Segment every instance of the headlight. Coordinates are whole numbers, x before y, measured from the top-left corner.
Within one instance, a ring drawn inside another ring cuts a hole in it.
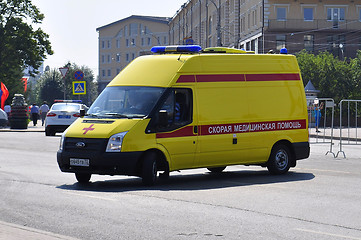
[[[120,152],[121,150],[122,143],[123,139],[127,132],[123,132],[121,133],[115,134],[109,138],[108,144],[107,145],[106,152]]]

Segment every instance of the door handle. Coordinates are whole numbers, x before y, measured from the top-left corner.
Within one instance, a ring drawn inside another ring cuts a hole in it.
[[[193,131],[195,134],[198,134],[198,126],[194,126]]]

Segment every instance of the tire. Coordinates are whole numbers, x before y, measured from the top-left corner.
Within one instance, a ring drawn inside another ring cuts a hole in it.
[[[142,181],[145,186],[151,186],[155,184],[157,179],[157,168],[156,153],[152,152],[151,152],[145,155],[143,159],[142,174]]]
[[[91,176],[91,174],[85,173],[75,173],[75,176],[78,182],[82,184],[84,184],[89,183]]]
[[[46,128],[45,131],[45,135],[48,136],[55,136],[56,132],[48,128]]]
[[[292,156],[291,156],[289,148],[285,145],[281,144],[274,146],[271,152],[271,154],[267,163],[267,167],[269,172],[274,175],[278,175],[287,173],[289,169],[291,164],[291,160]]]
[[[210,172],[215,173],[220,173],[227,167],[225,166],[223,167],[219,167],[207,168]]]

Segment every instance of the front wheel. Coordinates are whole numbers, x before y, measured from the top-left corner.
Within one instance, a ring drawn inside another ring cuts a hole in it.
[[[91,174],[83,173],[75,173],[76,178],[79,183],[84,184],[89,183],[91,176]]]
[[[149,153],[148,153],[144,156],[142,170],[142,180],[143,184],[147,186],[151,186],[154,185],[157,179],[157,166],[156,157],[157,159],[156,153],[152,152],[151,152]]]
[[[278,145],[277,145],[272,149],[271,154],[267,163],[267,166],[268,170],[271,174],[278,175],[287,173],[290,167],[291,160],[291,156],[289,148],[286,145],[280,144]]]

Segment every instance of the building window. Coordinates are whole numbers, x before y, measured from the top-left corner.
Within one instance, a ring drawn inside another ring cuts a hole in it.
[[[277,20],[280,21],[285,21],[286,19],[286,8],[284,7],[277,7]]]
[[[304,20],[307,21],[312,21],[314,19],[313,16],[313,8],[306,8],[302,9],[304,10]]]
[[[332,20],[344,21],[345,19],[345,8],[327,8],[327,20],[331,21]]]
[[[126,47],[129,47],[129,39],[126,39]]]
[[[335,56],[337,56],[342,59],[344,58],[344,54],[346,50],[345,47],[346,47],[345,42],[345,35],[330,35],[327,37],[327,41],[329,48],[328,50]]]
[[[144,46],[144,38],[141,38],[141,46]]]
[[[116,54],[116,61],[119,62],[120,62],[120,54],[118,54],[120,53]]]
[[[212,28],[213,22],[212,17],[209,17],[208,28],[208,35],[211,35],[212,33]]]
[[[281,50],[281,49],[286,47],[286,35],[276,35],[276,48],[277,50]]]
[[[138,34],[138,24],[136,23],[131,23],[130,26],[130,35],[133,36]]]
[[[118,38],[116,41],[116,47],[119,48],[120,48],[120,40]]]
[[[105,56],[103,54],[101,58],[102,63],[105,63]]]
[[[105,47],[105,41],[102,41],[102,49],[106,48]]]
[[[126,56],[126,61],[129,61],[129,53],[127,53]]]
[[[105,77],[106,75],[106,74],[105,70],[102,70],[102,76]]]
[[[111,41],[109,40],[108,39],[107,44],[108,49],[112,48],[111,47]]]
[[[133,52],[132,54],[132,60],[136,59],[135,58],[135,54]]]
[[[147,42],[148,46],[152,45],[151,44],[151,38],[148,37]]]
[[[121,68],[117,68],[116,72],[117,70],[117,74],[119,74],[121,70],[119,69]]]
[[[312,35],[304,35],[304,48],[308,51],[313,52],[314,50],[314,36]]]
[[[111,55],[107,55],[107,62],[110,63],[111,63]]]
[[[111,75],[111,69],[108,69],[107,73],[108,71],[108,77],[112,76]]]

